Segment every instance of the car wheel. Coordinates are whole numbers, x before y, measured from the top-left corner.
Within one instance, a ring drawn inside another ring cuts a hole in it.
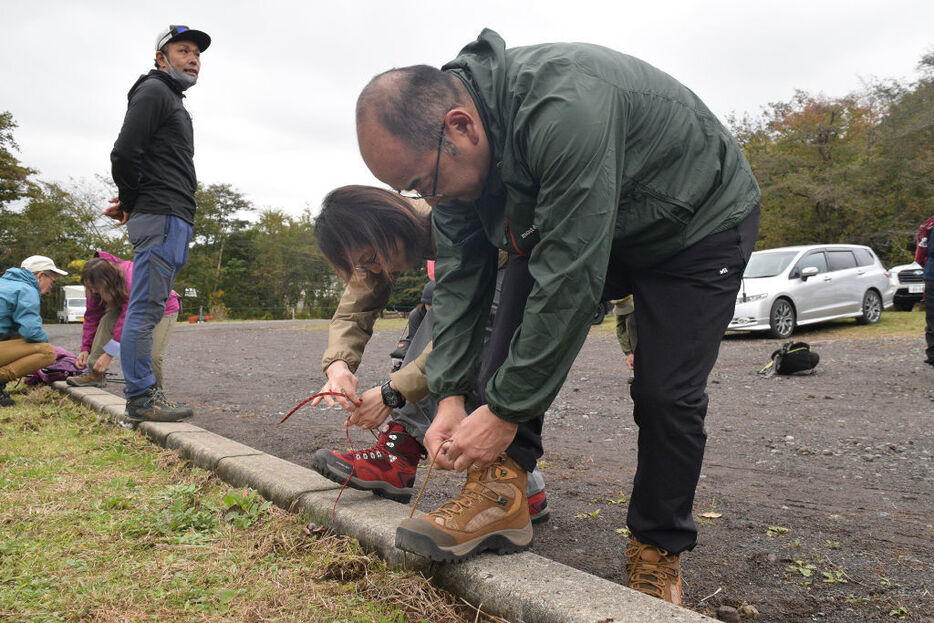
[[[773,337],[784,339],[791,336],[794,331],[796,323],[796,314],[793,306],[788,299],[780,298],[773,303],[770,313],[770,332]]]
[[[875,324],[880,320],[882,312],[882,301],[880,295],[874,290],[867,290],[863,297],[862,308],[862,315],[856,319],[859,324]]]

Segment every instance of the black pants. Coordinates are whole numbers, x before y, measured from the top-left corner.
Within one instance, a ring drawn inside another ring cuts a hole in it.
[[[638,462],[628,514],[628,526],[637,539],[679,554],[696,546],[697,529],[691,513],[706,441],[704,424],[708,403],[706,380],[718,356],[720,343],[732,315],[742,274],[757,237],[760,212],[758,208],[737,226],[710,236],[659,265],[647,269],[629,270],[611,261],[607,277],[607,294],[611,299],[630,292],[634,295],[635,321],[640,336],[635,354],[635,376],[630,390],[634,405],[634,418],[638,428]]]
[[[492,328],[485,347],[478,382],[478,392],[481,404],[485,404],[485,389],[488,382],[505,360],[513,337],[522,320],[527,300],[534,282],[528,270],[527,258],[521,257],[511,261],[504,269],[502,281],[498,284],[499,296],[492,324]],[[542,454],[542,445],[541,438],[543,419],[543,414],[531,420],[519,424],[515,439],[505,452],[526,471],[531,472]]]
[[[934,366],[934,280],[925,280],[924,293],[924,302],[926,318],[926,327],[925,331],[926,345],[925,358],[926,363]],[[932,258],[929,262],[934,261]]]

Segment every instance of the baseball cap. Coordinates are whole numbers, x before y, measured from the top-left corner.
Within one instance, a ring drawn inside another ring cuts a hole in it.
[[[174,41],[186,40],[194,42],[202,53],[208,48],[211,42],[211,37],[202,31],[190,29],[189,27],[182,25],[170,25],[159,33],[156,42],[156,51],[158,51],[167,44]]]
[[[61,275],[67,275],[68,273],[56,267],[53,260],[45,256],[35,255],[27,258],[22,262],[21,267],[22,268],[34,273],[45,271],[51,271]]]

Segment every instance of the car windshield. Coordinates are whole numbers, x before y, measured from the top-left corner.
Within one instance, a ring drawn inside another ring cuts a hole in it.
[[[776,253],[756,253],[752,254],[743,275],[744,278],[763,278],[776,276],[786,269],[792,261],[797,256],[797,252],[778,252]]]

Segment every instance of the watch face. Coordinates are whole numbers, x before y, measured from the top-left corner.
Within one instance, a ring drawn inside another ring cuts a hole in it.
[[[392,408],[398,408],[405,404],[405,401],[399,392],[391,388],[388,382],[381,387],[381,393],[384,404]]]

